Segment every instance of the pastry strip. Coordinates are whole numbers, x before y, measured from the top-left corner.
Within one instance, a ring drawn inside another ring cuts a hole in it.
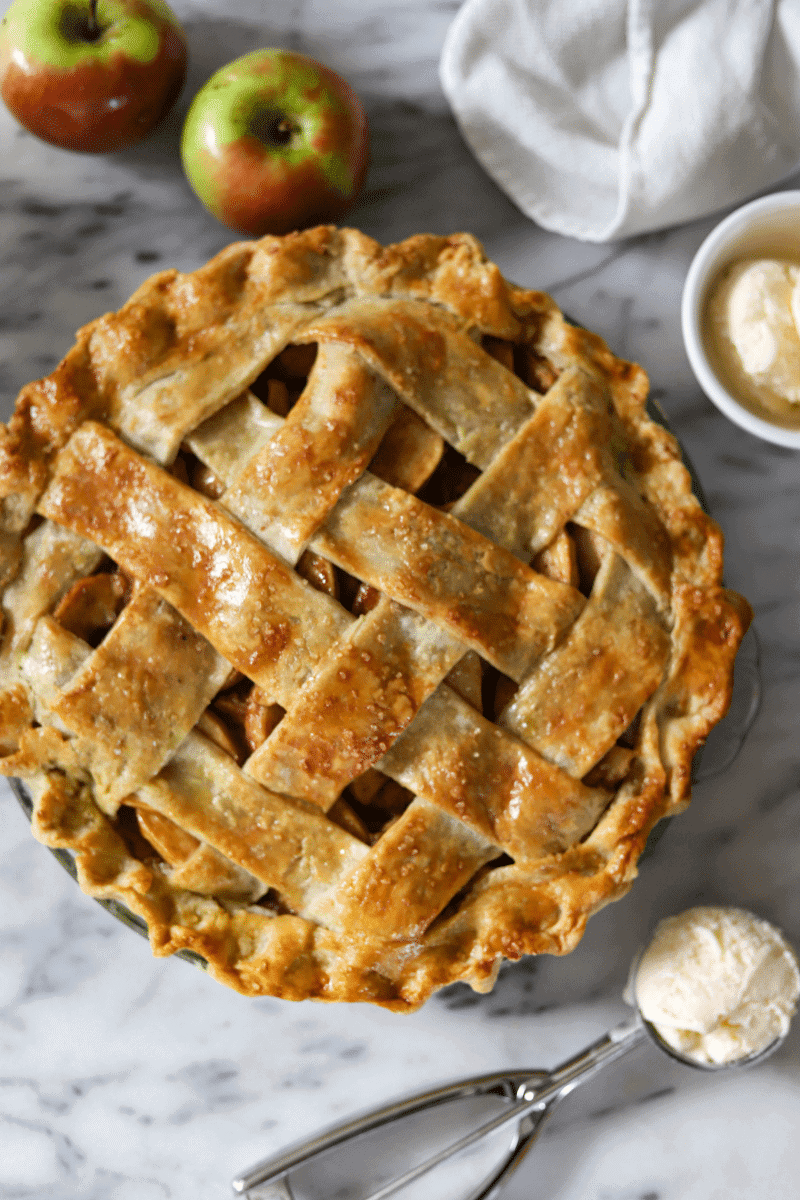
[[[262,371],[324,305],[334,303],[347,279],[339,258],[326,252],[340,237],[328,230],[325,251],[318,231],[311,231],[293,240],[304,266],[289,261],[288,245],[275,239],[265,243],[233,243],[210,264],[190,276],[168,271],[145,284],[118,314],[110,314],[93,325],[89,348],[101,388],[108,394],[109,422],[129,442],[162,463],[171,462],[187,433],[246,389]],[[291,301],[283,291],[290,275],[298,281]],[[159,293],[160,304],[152,304],[154,290]]]
[[[291,907],[302,911],[368,855],[367,846],[302,802],[275,795],[244,774],[227,754],[201,735],[193,732],[184,740],[175,755],[156,778],[138,790],[142,803],[172,820],[268,885],[277,889]]]
[[[421,937],[433,919],[485,863],[498,856],[499,850],[484,838],[444,811],[419,798],[391,825],[354,870],[342,878],[336,888],[311,905],[307,911],[328,928],[358,930],[366,941],[398,939],[407,943]]]
[[[369,768],[413,719],[420,705],[465,652],[462,644],[436,625],[384,597],[345,637],[299,693],[278,726],[245,764],[245,770],[272,790],[304,798],[328,810],[347,784]]]
[[[655,603],[621,558],[611,551],[597,576],[588,604],[566,637],[525,681],[498,721],[546,758],[580,779],[621,736],[660,681],[670,653],[670,638],[660,622]]]
[[[511,441],[503,447],[481,476],[455,505],[451,514],[467,521],[475,529],[526,561],[550,543],[611,468],[606,445],[612,432],[607,389],[581,369],[566,370],[538,404],[536,411]]]
[[[154,592],[143,588],[134,596],[104,639],[51,705],[66,728],[86,740],[86,752],[96,784],[98,805],[113,815],[120,801],[157,773],[195,724],[231,672],[229,663],[169,605]]]
[[[175,887],[185,889],[201,894],[253,902],[263,896],[268,889],[252,875],[226,858],[205,842],[201,842],[165,816],[141,805],[137,798],[133,798],[138,827],[142,835],[172,869],[169,874],[170,883]]]
[[[261,881],[243,868],[232,862],[212,846],[203,841],[185,861],[173,867],[169,874],[170,882],[173,887],[204,895],[237,901],[248,904],[253,904],[269,890]]]
[[[500,365],[471,338],[463,322],[441,307],[431,306],[415,300],[395,298],[350,300],[310,323],[295,340],[305,342],[334,341],[357,352],[426,422],[473,464],[484,469],[529,416],[536,398],[523,382]]]
[[[36,718],[42,724],[56,724],[61,728],[61,723],[53,720],[52,709],[63,689],[92,653],[91,647],[80,638],[64,629],[51,616],[46,615],[37,622],[28,650],[21,660],[20,669],[33,691],[36,701]]]
[[[391,425],[384,436],[370,465],[371,474],[408,492],[417,492],[434,472],[442,457],[445,446],[444,439],[427,425],[416,413],[402,403]]]
[[[184,438],[202,422],[244,391],[305,323],[306,311],[300,306],[286,312],[268,314],[269,324],[259,329],[252,343],[248,344],[246,330],[231,331],[225,342],[225,355],[214,345],[208,347],[201,336],[195,339],[199,362],[192,364],[167,360],[142,379],[136,379],[120,390],[117,399],[118,408],[110,423],[131,445],[162,463],[172,462]],[[227,356],[229,351],[238,352],[239,362],[231,364]],[[99,330],[93,337],[93,351],[102,334]]]
[[[584,598],[572,587],[547,579],[460,521],[367,474],[347,490],[312,542],[313,549],[352,574],[442,626],[499,669],[519,682],[574,620],[584,605]]]
[[[345,348],[332,343],[321,346],[303,393],[278,432],[260,452],[251,458],[221,500],[224,506],[289,562],[295,563],[307,542],[335,505],[342,491],[359,477],[371,459],[397,408],[396,397],[386,384]]]
[[[186,438],[187,447],[226,485],[234,480],[249,459],[259,451],[283,426],[284,419],[275,414],[250,392],[246,392],[201,425]]]
[[[51,610],[77,580],[91,573],[104,556],[101,549],[78,534],[46,521],[24,539],[21,565],[15,580],[6,588],[2,604],[4,618],[3,649],[0,661],[0,674],[5,675],[18,657],[28,646],[38,619]]]
[[[641,499],[630,484],[618,477],[613,485],[603,484],[596,488],[575,513],[572,519],[577,524],[595,531],[609,542],[653,596],[662,611],[668,611],[670,602],[672,556],[669,538],[653,507]]]
[[[59,454],[52,480],[38,504],[41,513],[92,539],[134,576],[157,591],[228,660],[284,706],[353,619],[335,601],[313,589],[225,511],[134,452],[103,427],[87,421]]]
[[[401,735],[376,766],[405,787],[475,829],[516,860],[531,860],[562,852],[589,831],[608,802],[610,794],[600,789],[587,787],[484,718],[444,684],[422,706],[413,724]]]

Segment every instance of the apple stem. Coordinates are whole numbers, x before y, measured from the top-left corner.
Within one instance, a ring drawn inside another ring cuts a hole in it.
[[[103,37],[104,28],[98,18],[97,13],[98,0],[89,0],[88,11],[82,6],[64,5],[61,10],[60,31],[70,44],[89,44],[97,42]]]
[[[255,112],[249,123],[249,133],[267,146],[277,147],[287,145],[292,139],[297,130],[297,126],[282,112],[273,110]]]

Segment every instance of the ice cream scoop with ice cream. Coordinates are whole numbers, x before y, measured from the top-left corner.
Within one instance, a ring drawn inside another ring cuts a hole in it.
[[[638,1009],[627,1020],[552,1070],[496,1072],[434,1088],[361,1115],[257,1164],[233,1182],[234,1192],[254,1197],[271,1184],[284,1185],[293,1170],[306,1167],[317,1157],[358,1140],[361,1147],[367,1134],[385,1130],[404,1117],[443,1112],[448,1102],[504,1095],[506,1103],[483,1123],[426,1157],[367,1195],[364,1200],[387,1200],[437,1167],[505,1127],[518,1126],[503,1157],[469,1197],[493,1195],[528,1152],[545,1118],[575,1087],[640,1044],[650,1034],[662,1048],[671,1047],[680,1059],[699,1067],[725,1068],[757,1061],[777,1046],[788,1029],[800,992],[800,969],[793,951],[777,928],[738,908],[699,907],[661,922],[642,956],[634,964],[625,998]]]
[[[691,909],[660,922],[636,969],[632,995],[644,1019],[652,1025],[662,1041],[682,1057],[706,1065],[725,1065],[758,1055],[786,1034],[800,994],[800,972],[794,952],[777,928],[739,908],[706,906]]]

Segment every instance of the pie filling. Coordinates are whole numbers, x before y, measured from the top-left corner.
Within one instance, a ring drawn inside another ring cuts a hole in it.
[[[326,229],[232,246],[196,274],[154,276],[123,309],[88,326],[55,374],[23,391],[0,448],[0,494],[4,495],[4,634],[0,650],[2,770],[26,778],[35,798],[34,833],[46,843],[72,849],[87,893],[120,899],[147,921],[155,953],[194,949],[217,978],[245,993],[369,1001],[407,1010],[455,979],[490,987],[502,957],[571,950],[591,913],[628,889],[651,825],[687,803],[692,754],[729,703],[734,655],[750,617],[747,603],[721,586],[721,534],[696,501],[673,438],[646,417],[644,372],[615,358],[597,337],[567,325],[549,297],[508,285],[471,237],[415,238],[385,250],[353,231]]]

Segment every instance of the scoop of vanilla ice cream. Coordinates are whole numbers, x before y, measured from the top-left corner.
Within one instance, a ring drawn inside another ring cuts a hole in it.
[[[800,267],[773,260],[760,260],[738,264],[729,275],[724,291],[722,316],[727,326],[727,332],[746,376],[756,387],[765,389],[793,404],[800,404]]]
[[[761,1052],[787,1031],[800,994],[800,971],[794,952],[777,929],[743,909],[723,907],[697,907],[661,922],[638,965],[633,991],[640,1011],[668,1045],[683,1056],[705,1064],[718,1065],[736,1061]]]

